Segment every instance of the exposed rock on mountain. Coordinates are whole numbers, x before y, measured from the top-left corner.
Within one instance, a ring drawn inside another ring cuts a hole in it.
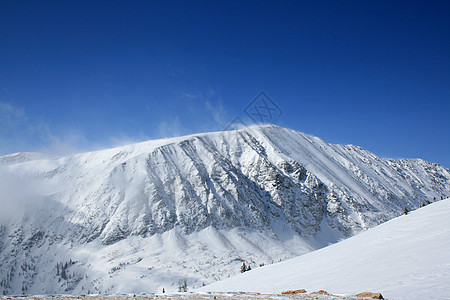
[[[2,203],[21,203],[19,213],[9,215],[0,227],[0,292],[7,294],[37,293],[144,292],[176,290],[178,279],[187,279],[188,286],[197,286],[238,273],[243,260],[252,265],[271,263],[311,251],[350,236],[400,215],[406,206],[411,211],[427,200],[450,194],[450,171],[442,166],[417,159],[383,159],[357,146],[331,145],[316,137],[271,125],[260,125],[241,130],[201,134],[177,138],[150,141],[111,149],[52,159],[35,153],[24,153],[0,157],[1,172],[9,191],[26,190],[22,193],[2,193]]]

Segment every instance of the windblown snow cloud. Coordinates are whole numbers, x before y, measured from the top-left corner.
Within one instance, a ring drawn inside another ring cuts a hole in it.
[[[4,224],[26,212],[36,209],[45,208],[48,203],[46,200],[51,200],[51,195],[58,191],[67,187],[70,183],[66,181],[62,183],[57,184],[46,178],[38,175],[34,172],[21,172],[18,167],[31,161],[48,157],[47,155],[39,153],[16,153],[18,154],[8,155],[0,157],[0,224]],[[41,165],[36,169],[41,170]]]
[[[0,100],[0,155],[13,153],[17,152],[32,151],[42,152],[54,155],[64,155],[107,148],[117,145],[117,139],[112,138],[102,144],[93,144],[89,142],[84,132],[78,129],[68,129],[56,134],[49,124],[45,121],[41,119],[29,116],[24,108],[9,102]]]
[[[33,200],[41,194],[41,187],[39,187],[38,183],[35,179],[17,176],[8,170],[7,166],[0,166],[0,218],[0,224],[7,222],[18,215],[19,213],[24,211],[27,207],[33,204]]]

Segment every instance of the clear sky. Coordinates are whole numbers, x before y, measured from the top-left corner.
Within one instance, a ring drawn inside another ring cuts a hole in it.
[[[253,122],[246,113],[261,106],[261,99],[252,102],[262,90],[271,98],[265,103],[277,109],[269,122],[321,137],[328,142],[359,145],[383,157],[404,158],[418,157],[450,167],[450,1],[128,1],[10,1],[0,0],[0,154],[22,151],[51,151],[61,153],[90,150],[146,139],[225,129],[236,117],[247,123]]]

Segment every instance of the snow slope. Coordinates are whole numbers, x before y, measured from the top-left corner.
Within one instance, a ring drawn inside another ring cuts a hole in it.
[[[243,261],[252,265],[269,264],[297,256],[349,237],[400,215],[405,206],[412,210],[426,201],[450,194],[450,170],[441,166],[418,159],[410,160],[383,159],[359,147],[328,144],[319,138],[271,125],[259,125],[235,131],[215,132],[151,141],[98,151],[55,158],[33,153],[22,153],[0,157],[0,245],[0,294],[89,293],[133,293],[162,291],[176,291],[179,279],[187,279],[189,287],[197,287],[237,274]]]
[[[282,291],[303,288],[309,291],[323,289],[334,294],[354,294],[364,291],[372,291],[381,292],[384,297],[391,299],[449,299],[450,295],[450,197],[394,219],[344,241],[286,261],[247,272],[231,278],[203,287],[199,291],[240,291],[270,293],[278,293]]]

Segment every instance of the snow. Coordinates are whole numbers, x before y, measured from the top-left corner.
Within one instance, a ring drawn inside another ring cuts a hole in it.
[[[198,290],[204,292],[237,291],[267,293],[279,293],[283,291],[303,288],[309,291],[323,289],[334,294],[354,294],[364,291],[380,292],[384,297],[391,299],[450,299],[450,197],[394,219],[344,241],[280,263],[262,267],[204,287]]]
[[[254,300],[285,300],[289,299],[310,300],[360,300],[363,298],[356,297],[332,295],[334,296],[320,295],[298,294],[294,296],[290,295],[247,293],[216,293],[212,294],[208,293],[204,293],[180,292],[181,293],[137,294],[101,295],[97,294],[84,295],[80,296],[63,294],[64,295],[42,295],[24,296],[4,297],[0,299],[9,300],[13,299],[40,300],[120,300],[171,300],[176,299],[191,300]]]
[[[425,201],[450,194],[450,171],[442,166],[420,160],[387,160],[356,146],[333,145],[312,136],[271,125],[259,125],[235,131],[206,133],[168,139],[157,140],[57,158],[34,153],[21,153],[0,157],[0,206],[5,217],[0,213],[0,293],[8,294],[89,293],[144,293],[177,290],[179,279],[187,279],[190,289],[235,275],[244,261],[254,267],[263,263],[267,265],[313,251],[351,236],[400,215],[406,206],[412,211]],[[74,261],[67,268],[71,278],[63,279],[57,273],[56,264]]]

